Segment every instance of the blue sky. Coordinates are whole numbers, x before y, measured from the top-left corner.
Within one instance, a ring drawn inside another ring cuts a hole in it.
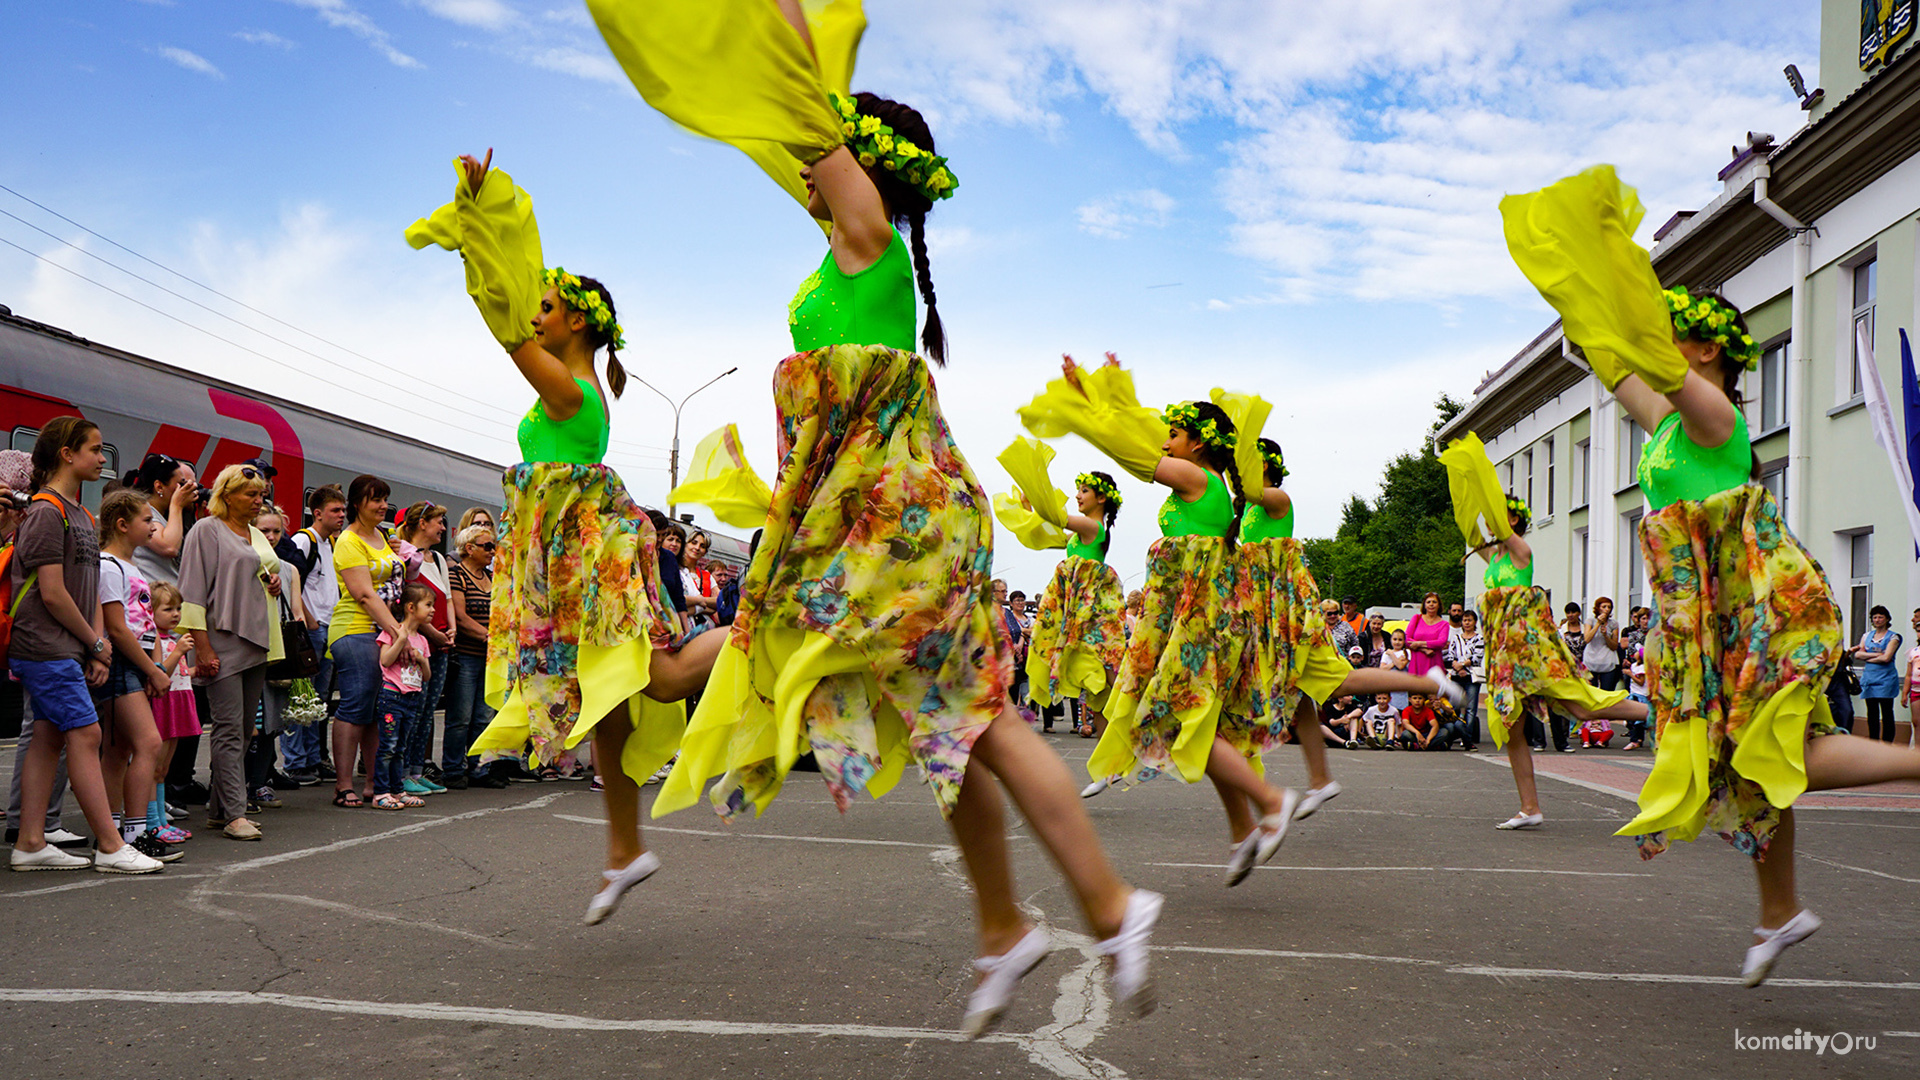
[[[1818,4],[1766,0],[1632,4],[1497,0],[1351,0],[1335,5],[1258,0],[873,0],[855,84],[921,106],[963,186],[933,217],[933,272],[953,350],[939,390],[959,441],[990,490],[1006,484],[993,458],[1018,431],[1012,410],[1055,371],[1062,350],[1090,361],[1117,349],[1150,402],[1198,397],[1217,384],[1257,391],[1277,403],[1269,429],[1286,447],[1303,536],[1329,533],[1348,494],[1373,494],[1384,461],[1419,442],[1440,391],[1464,396],[1551,318],[1503,254],[1496,201],[1604,159],[1642,189],[1652,227],[1716,194],[1715,172],[1749,128],[1787,135],[1802,121],[1779,70],[1790,61],[1816,80]],[[728,420],[740,423],[764,470],[773,465],[768,378],[787,347],[785,302],[823,254],[818,230],[738,153],[673,130],[625,84],[579,5],[552,0],[77,0],[0,8],[0,93],[11,105],[0,182],[138,251],[367,358],[301,338],[328,365],[155,291],[6,216],[0,236],[281,361],[280,367],[120,300],[14,249],[0,246],[0,302],[29,317],[499,461],[512,460],[512,423],[530,396],[465,299],[456,256],[405,248],[401,228],[451,196],[453,155],[487,148],[535,198],[548,260],[608,281],[627,329],[629,368],[676,398],[732,365],[741,369],[686,407],[683,446]],[[614,408],[614,462],[644,502],[664,495],[671,412],[636,385]],[[1159,495],[1134,484],[1115,544],[1115,564],[1134,575]],[[0,208],[132,269],[129,258],[1,191]],[[1001,542],[996,567],[1032,592],[1055,558]],[[1055,479],[1100,464],[1090,449],[1063,443]],[[173,280],[171,286],[254,326],[259,318]],[[309,372],[362,388],[354,395],[315,381]]]

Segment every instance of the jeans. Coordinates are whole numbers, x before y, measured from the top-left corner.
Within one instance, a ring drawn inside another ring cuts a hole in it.
[[[1458,721],[1441,722],[1438,731],[1429,743],[1429,749],[1449,750],[1455,741],[1464,746],[1469,745],[1465,727]]]
[[[1551,715],[1551,729],[1554,748],[1558,750],[1568,749],[1571,724],[1569,718],[1554,711]],[[1546,741],[1546,728],[1536,719],[1529,715],[1525,723],[1525,731],[1529,744],[1538,747],[1544,746]]]
[[[1626,721],[1627,741],[1644,743],[1651,728],[1651,712],[1648,717],[1636,720]],[[1645,695],[1629,692],[1629,700],[1649,705],[1649,699]]]
[[[382,682],[376,634],[369,632],[343,636],[333,643],[332,650],[335,663],[334,676],[340,695],[340,702],[334,722],[362,725],[376,723]],[[351,762],[344,763],[346,768],[352,768]]]
[[[1891,743],[1895,736],[1893,698],[1866,697],[1864,700],[1867,708],[1868,730],[1869,738]]]
[[[406,736],[403,775],[418,778],[424,774],[425,763],[430,755],[433,731],[433,718],[441,700],[449,673],[449,655],[444,652],[435,652],[429,658],[430,674],[421,697],[420,714]]]
[[[411,724],[418,720],[420,692],[402,693],[380,685],[374,721],[378,724],[378,747],[375,757],[373,788],[376,794],[403,792],[402,762],[404,757],[404,737]]]
[[[468,771],[467,748],[491,722],[496,712],[484,699],[486,656],[455,653],[450,658],[445,726],[442,743],[442,772],[444,777],[464,776]]]
[[[1467,746],[1477,745],[1480,741],[1481,731],[1480,713],[1482,702],[1482,683],[1456,679],[1456,684],[1460,686],[1464,694],[1464,700],[1458,712]]]
[[[326,759],[328,744],[327,723],[323,720],[309,725],[290,725],[280,736],[281,752],[288,771],[317,769]],[[334,661],[327,649],[326,641],[328,626],[322,625],[308,631],[317,655],[321,657],[319,670],[312,680],[316,694],[323,704],[329,704],[333,687]]]
[[[1599,671],[1590,671],[1596,686],[1605,691],[1612,691],[1619,687],[1621,680],[1621,672],[1617,667],[1611,670]]]

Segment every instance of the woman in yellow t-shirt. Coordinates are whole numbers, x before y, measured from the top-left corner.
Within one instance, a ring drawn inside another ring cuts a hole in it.
[[[333,559],[339,595],[329,628],[329,650],[335,662],[335,682],[340,694],[340,704],[331,733],[336,780],[335,807],[360,808],[371,798],[372,767],[378,747],[378,729],[373,723],[382,678],[376,636],[383,628],[396,638],[402,637],[386,596],[404,583],[404,564],[379,528],[388,510],[389,485],[374,475],[355,476],[348,489],[348,524],[334,542]],[[355,753],[366,763],[367,791],[359,794],[352,789]]]

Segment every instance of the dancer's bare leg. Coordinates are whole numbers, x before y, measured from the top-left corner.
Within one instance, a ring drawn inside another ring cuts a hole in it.
[[[603,787],[604,806],[607,816],[608,870],[624,869],[645,851],[640,829],[640,789],[635,780],[625,772],[622,762],[625,745],[632,732],[627,703],[623,701],[596,724],[592,732],[594,755]]]
[[[1416,676],[1406,672],[1372,668],[1356,668],[1346,676],[1332,696],[1336,697],[1350,694],[1370,701],[1374,694],[1399,692],[1431,694],[1436,690],[1434,680],[1426,676]]]
[[[1226,806],[1234,842],[1239,843],[1253,830],[1255,823],[1252,816],[1236,819],[1234,796],[1238,796],[1241,813],[1248,813],[1244,806],[1250,802],[1262,817],[1279,813],[1284,805],[1282,793],[1255,773],[1245,756],[1222,739],[1216,737],[1211,748],[1205,772],[1220,793]]]
[[[1294,732],[1299,743],[1307,766],[1310,787],[1316,789],[1323,787],[1332,780],[1327,763],[1325,735],[1319,721],[1318,706],[1302,693],[1295,714]]]
[[[1118,932],[1132,888],[1115,875],[1064,763],[1008,704],[974,743],[970,762],[985,765],[1010,796],[1072,888],[1083,915],[1097,939],[1106,939]],[[961,828],[991,827],[991,822],[971,815],[963,820],[957,809],[952,822],[958,839]],[[1010,875],[1003,878],[1006,896],[990,902],[1012,906]],[[993,883],[975,880],[976,889]],[[1005,845],[1003,826],[999,831],[1001,846]],[[990,900],[982,898],[983,911]],[[970,836],[962,844],[975,842]]]
[[[1597,710],[1590,709],[1573,702],[1555,700],[1558,706],[1582,722],[1595,719],[1611,721],[1616,720],[1628,721],[1647,719],[1650,715],[1650,709],[1648,705],[1627,698],[1614,704]]]
[[[1754,862],[1760,897],[1760,927],[1777,930],[1801,910],[1796,896],[1794,872],[1794,847],[1795,819],[1792,807],[1782,809],[1780,821],[1769,844],[1765,860]]]
[[[1235,847],[1256,828],[1257,818],[1253,811],[1253,805],[1245,794],[1224,780],[1210,775],[1209,779],[1213,784],[1226,812],[1229,826],[1231,846]]]
[[[649,667],[649,682],[643,691],[649,698],[664,702],[680,701],[700,691],[705,686],[716,660],[730,633],[729,629],[719,628],[699,634],[676,651],[657,649],[652,652]]]
[[[1868,739],[1840,736],[1815,738],[1807,743],[1805,755],[1809,790],[1825,790],[1866,785],[1901,779],[1920,779],[1920,751]]]
[[[1004,804],[999,785],[989,768],[967,770],[949,826],[962,853],[974,890],[978,920],[979,954],[983,956],[998,956],[1013,947],[1028,930],[1029,923],[1017,906],[1007,841]]]
[[[1509,725],[1506,749],[1513,777],[1520,800],[1522,814],[1531,815],[1540,813],[1531,749],[1524,728],[1524,712],[1520,717]],[[1494,717],[1493,723],[1503,723],[1502,718]]]

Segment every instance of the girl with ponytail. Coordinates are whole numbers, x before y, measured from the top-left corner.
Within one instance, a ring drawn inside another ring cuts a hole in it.
[[[1033,626],[1026,667],[1031,697],[1043,709],[1061,701],[1079,701],[1083,714],[1075,730],[1088,737],[1105,728],[1104,706],[1126,646],[1125,595],[1120,577],[1105,560],[1122,499],[1113,476],[1101,471],[1078,475],[1073,503],[1077,513],[1064,513],[1067,497],[1054,488],[1045,471],[1054,451],[1033,439],[1018,439],[998,459],[1014,479],[1018,501],[1001,496],[994,501],[999,519],[1023,545],[1036,550],[1064,548],[1066,553],[1043,592]]]
[[[1236,605],[1239,578],[1233,552],[1246,497],[1235,465],[1236,423],[1216,401],[1187,401],[1158,412],[1139,406],[1130,377],[1110,352],[1106,366],[1086,372],[1067,356],[1062,376],[1019,412],[1030,432],[1044,438],[1073,432],[1088,440],[1138,478],[1170,489],[1157,517],[1162,535],[1149,549],[1143,615],[1136,625],[1107,703],[1108,725],[1087,766],[1095,782],[1082,794],[1095,795],[1118,777],[1141,779],[1172,771],[1189,783],[1210,779],[1224,802],[1232,844],[1225,883],[1236,886],[1280,848],[1300,795],[1264,781],[1247,716],[1227,708],[1240,683],[1244,627]]]
[[[1008,788],[1071,885],[1100,948],[1113,957],[1114,998],[1129,1012],[1152,1008],[1146,944],[1161,898],[1120,881],[1106,859],[1065,766],[1027,726],[1008,699],[1015,659],[991,600],[989,501],[950,435],[926,360],[944,364],[947,349],[926,250],[925,217],[958,186],[920,113],[903,103],[851,91],[847,83],[861,26],[858,4],[804,5],[795,0],[664,0],[646,5],[598,0],[588,5],[611,49],[647,100],[684,127],[734,143],[770,172],[827,231],[827,251],[787,307],[793,350],[772,372],[781,471],[771,485],[762,539],[743,580],[731,635],[687,729],[680,758],[653,805],[656,816],[692,805],[717,775],[710,800],[723,815],[770,806],[798,757],[811,750],[838,806],[891,789],[909,760],[920,766],[972,877],[979,920],[978,980],[962,1028],[977,1037],[998,1021],[1019,982],[1050,950],[1048,933],[1020,910],[1012,881],[1000,789]],[[725,40],[725,55],[689,52],[687,42]],[[926,311],[916,353],[916,292]]]
[[[490,169],[491,150],[485,159],[459,158],[455,201],[406,230],[414,248],[433,243],[463,253],[470,291],[494,335],[538,396],[517,427],[522,462],[505,470],[495,559],[486,683],[487,702],[499,711],[468,750],[518,756],[530,741],[532,766],[550,763],[591,735],[608,817],[608,857],[584,916],[590,926],[611,916],[625,890],[658,870],[660,859],[646,847],[639,829],[639,786],[672,757],[685,724],[683,700],[704,685],[724,636],[716,632],[677,642],[677,619],[663,601],[653,525],[603,459],[610,440],[610,418],[594,356],[607,350],[606,385],[618,398],[627,378],[616,352],[625,344],[609,290],[599,282],[544,263],[529,198],[504,171]]]

